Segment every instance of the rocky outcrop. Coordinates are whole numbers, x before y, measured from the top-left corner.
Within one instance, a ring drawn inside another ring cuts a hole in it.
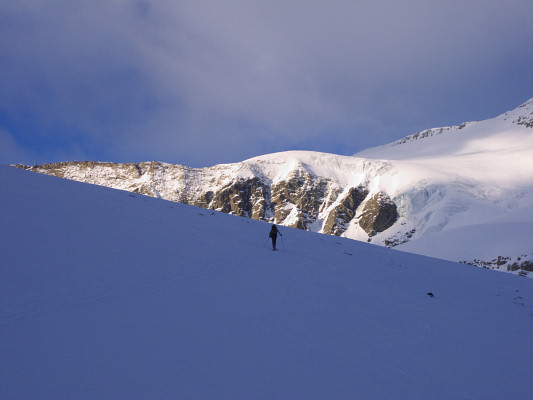
[[[325,221],[323,228],[323,232],[327,234],[331,234],[339,236],[346,231],[347,224],[352,221],[356,214],[357,209],[368,195],[368,191],[365,187],[351,187],[339,202],[329,213]]]
[[[310,174],[300,163],[286,178],[271,185],[271,209],[274,215],[274,219],[276,223],[288,222],[284,225],[306,230],[309,224],[315,221],[318,217],[318,213],[328,187],[328,181]]]
[[[517,115],[515,120],[513,120],[513,123],[529,128],[533,128],[533,99],[530,100],[520,106],[519,106],[517,110],[524,109],[520,113],[520,115]]]
[[[257,177],[250,179],[238,179],[225,186],[215,192],[211,191],[199,195],[199,200],[193,202],[193,204],[201,207],[236,215],[264,221],[266,212],[269,195],[269,190]]]
[[[482,259],[465,260],[459,261],[462,263],[473,265],[487,269],[498,270],[513,272],[520,276],[528,276],[529,273],[533,273],[533,252],[528,254],[522,254],[516,258],[500,256],[491,260],[480,260]]]
[[[392,143],[392,145],[398,145],[406,143],[412,141],[420,140],[426,138],[440,135],[444,133],[450,132],[455,133],[460,130],[464,129],[466,127],[472,123],[470,122],[465,122],[458,126],[453,126],[437,128],[427,129],[408,136],[404,138]]]
[[[396,206],[389,196],[383,192],[379,192],[367,201],[363,209],[361,217],[359,219],[359,226],[371,237],[391,227],[398,220],[398,214]]]

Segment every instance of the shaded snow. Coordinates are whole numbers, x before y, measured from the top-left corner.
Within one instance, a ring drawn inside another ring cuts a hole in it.
[[[340,399],[472,399],[533,398],[529,375],[533,362],[533,280],[401,252],[359,242],[281,227],[280,253],[268,250],[269,224],[119,191],[65,180],[0,166],[0,235],[0,399]]]

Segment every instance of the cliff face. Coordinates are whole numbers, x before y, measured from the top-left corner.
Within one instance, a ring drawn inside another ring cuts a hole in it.
[[[307,153],[290,153],[288,158],[258,159],[206,168],[190,168],[180,165],[152,162],[129,164],[90,162],[71,162],[19,167],[33,171],[84,182],[120,189],[244,217],[271,222],[300,229],[342,236],[350,225],[357,226],[370,237],[391,227],[399,217],[394,204],[386,193],[373,194],[366,185],[370,180],[369,175],[384,167],[380,162],[373,165],[350,158],[351,166],[341,178],[330,172],[322,176],[315,171],[316,165],[306,164]],[[336,163],[346,162],[341,156]],[[356,179],[361,182],[353,184]]]

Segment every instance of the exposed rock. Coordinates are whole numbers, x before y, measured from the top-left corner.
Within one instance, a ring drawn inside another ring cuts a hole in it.
[[[520,269],[520,267],[518,263],[517,262],[513,262],[515,263],[508,265],[507,270],[510,271],[516,271]]]
[[[518,120],[512,121],[518,125],[520,125],[524,126],[528,128],[533,128],[533,115],[528,117],[522,116],[521,116],[516,119]]]
[[[359,225],[370,237],[384,231],[393,225],[398,220],[398,215],[396,206],[389,196],[382,192],[379,192],[367,201],[363,209],[361,217],[359,219]]]
[[[307,229],[308,224],[313,222],[317,219],[319,210],[326,192],[327,191],[328,181],[310,174],[300,163],[289,175],[287,179],[272,184],[271,189],[271,208],[274,214],[276,223],[283,223],[291,215],[291,220],[284,224],[301,229]]]
[[[323,212],[329,208],[337,199],[338,197],[342,192],[338,187],[330,187],[319,209],[319,214]]]
[[[407,242],[411,239],[416,232],[416,228],[415,230],[414,228],[407,232],[397,233],[397,234],[386,239],[384,241],[385,246],[391,248]]]
[[[516,120],[513,120],[513,123],[524,126],[528,128],[533,128],[533,98],[525,103],[518,107],[518,109],[525,109],[521,113]]]
[[[465,122],[458,126],[453,126],[427,129],[408,136],[393,143],[393,145],[398,145],[406,143],[412,141],[423,139],[429,137],[437,136],[447,132],[451,132],[453,133],[463,129],[472,123],[470,122]]]
[[[525,261],[520,264],[520,269],[524,271],[533,271],[533,262],[527,261]]]
[[[364,200],[368,194],[368,190],[360,186],[350,188],[346,194],[342,199],[337,206],[332,209],[328,215],[324,224],[323,231],[325,233],[340,236],[346,229],[347,224],[355,217],[356,211],[359,206]]]
[[[487,269],[498,270],[502,270],[516,273],[522,276],[527,276],[528,272],[533,272],[533,254],[523,254],[516,258],[500,256],[489,261],[481,260],[480,259],[466,260],[460,261],[463,263],[480,267]]]
[[[221,189],[214,193],[210,191],[210,195],[204,194],[199,195],[201,202],[194,202],[195,205],[202,206],[208,203],[207,209],[208,208],[227,213],[258,219],[264,219],[265,215],[268,193],[266,186],[260,182],[258,178],[246,179],[237,179]],[[212,199],[208,204],[210,196]]]

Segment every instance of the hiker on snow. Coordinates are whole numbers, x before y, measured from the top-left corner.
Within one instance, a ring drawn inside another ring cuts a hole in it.
[[[278,227],[274,224],[271,229],[269,236],[272,240],[272,244],[273,250],[276,250],[276,244],[277,236],[278,232],[282,237],[282,235],[277,228]]]

